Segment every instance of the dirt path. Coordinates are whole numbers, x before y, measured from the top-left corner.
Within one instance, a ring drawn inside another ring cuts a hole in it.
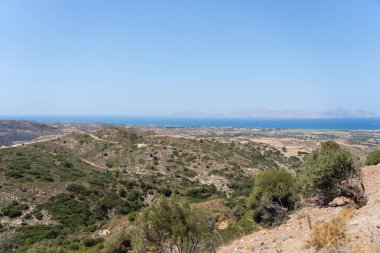
[[[10,146],[6,146],[0,147],[0,149],[14,148],[17,147],[25,146],[37,143],[45,142],[49,141],[56,140],[62,137],[63,136],[58,136],[60,137],[56,137],[44,139],[38,140],[27,142],[15,144]]]
[[[88,135],[96,140],[105,142],[114,144],[118,144],[120,142],[113,141],[102,139],[92,134],[88,134]]]
[[[311,223],[314,224],[326,221],[337,215],[344,207],[330,207],[324,208],[306,207],[294,214],[290,215],[290,219],[284,224],[273,229],[264,229],[244,237],[218,249],[217,253],[245,253],[268,252],[280,252],[284,253],[307,252],[314,252],[314,250],[305,248],[305,243],[310,235],[310,231],[308,217],[310,217]],[[363,243],[368,244],[375,245],[377,249],[380,249],[380,165],[375,166],[370,166],[363,168],[364,183],[366,188],[366,192],[369,201],[366,206],[354,211],[353,215],[348,222],[347,231],[351,238],[354,238]]]
[[[102,169],[107,169],[107,168],[100,166],[92,162],[85,159],[83,159],[81,160],[88,164],[96,168],[100,169],[104,170]]]

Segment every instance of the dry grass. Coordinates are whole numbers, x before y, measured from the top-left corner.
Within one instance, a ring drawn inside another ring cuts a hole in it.
[[[318,249],[328,246],[336,247],[343,243],[347,241],[346,228],[346,223],[347,219],[351,216],[354,210],[353,206],[346,208],[342,210],[338,216],[324,223],[317,224],[313,227],[312,232],[310,238],[307,242],[307,247],[314,247]],[[309,225],[311,228],[312,226],[310,223]]]
[[[345,219],[341,217],[337,217],[327,222],[320,224],[315,225],[310,238],[307,242],[307,247],[315,247],[318,249],[322,248],[326,246],[337,246],[338,244],[346,239],[346,223]]]
[[[338,216],[326,222],[320,224],[310,225],[312,228],[311,236],[310,237],[306,244],[308,248],[314,248],[318,250],[324,249],[323,253],[324,252],[334,252],[357,253],[372,253],[379,252],[377,248],[372,246],[371,242],[365,243],[365,242],[356,240],[347,235],[346,227],[347,221],[352,215],[355,208],[352,206],[342,210]]]

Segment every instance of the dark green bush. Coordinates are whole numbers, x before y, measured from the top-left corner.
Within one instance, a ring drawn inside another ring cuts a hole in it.
[[[248,207],[253,208],[259,206],[261,201],[265,199],[271,200],[286,208],[291,208],[294,204],[296,197],[294,186],[295,182],[295,178],[293,176],[286,172],[278,170],[268,170],[261,173],[255,178],[254,182],[254,186],[250,196],[248,200]]]
[[[84,243],[84,246],[87,247],[93,247],[98,244],[104,241],[104,239],[102,238],[95,238],[97,239],[90,238],[86,238],[83,243]]]
[[[106,166],[109,168],[113,168],[115,166],[115,162],[112,160],[107,160],[106,162]]]
[[[213,185],[205,185],[200,187],[192,189],[189,190],[186,195],[191,198],[198,199],[205,199],[210,197],[214,194],[216,193],[216,187]]]
[[[84,186],[76,184],[72,184],[68,185],[66,189],[71,192],[81,195],[85,196],[89,196],[90,195],[90,191],[85,188]]]
[[[199,252],[203,249],[206,252],[212,252],[204,248],[212,237],[213,228],[213,224],[209,218],[202,210],[191,207],[187,201],[174,195],[172,197],[166,198],[162,196],[152,202],[149,207],[144,210],[138,217],[135,222],[135,230],[133,234],[132,241],[133,249],[137,252],[146,252],[150,249],[154,249],[158,252],[166,252],[164,249],[170,244],[173,248],[173,252]]]
[[[172,190],[168,188],[164,188],[160,189],[157,191],[167,197],[170,197],[172,194]]]
[[[42,220],[43,218],[43,214],[40,212],[36,212],[34,215],[37,220]]]
[[[20,204],[19,202],[15,201],[14,200],[11,204],[1,209],[2,214],[11,218],[13,218],[21,216],[23,211],[29,209],[29,206],[26,204]]]
[[[319,203],[324,206],[336,197],[343,196],[353,199],[356,204],[361,205],[365,204],[363,185],[361,179],[361,170],[355,166],[352,155],[347,151],[341,148],[340,145],[333,141],[322,142],[320,148],[312,152],[308,157],[306,161],[300,168],[298,174],[298,183],[301,191],[307,196],[316,195],[320,197]]]
[[[119,191],[119,196],[123,198],[125,198],[127,195],[127,191],[126,193],[125,189],[121,188]]]
[[[64,226],[69,229],[77,229],[79,224],[86,226],[91,224],[95,221],[92,219],[92,214],[89,205],[85,202],[79,201],[66,194],[58,194],[58,195],[51,197],[47,203],[38,206],[38,210],[45,209]]]
[[[129,202],[130,201],[135,201],[139,199],[140,194],[139,192],[135,190],[130,190],[132,191],[128,191],[127,196],[126,196]]]
[[[97,220],[98,219],[107,219],[108,217],[108,211],[114,208],[119,209],[122,204],[124,202],[120,197],[120,196],[115,193],[108,193],[97,203],[97,207],[95,211]]]
[[[295,187],[294,187],[296,179],[288,173],[278,170],[268,170],[259,174],[254,181],[254,186],[251,194],[249,197],[247,204],[248,208],[255,209],[254,216],[255,221],[268,225],[272,225],[274,223],[280,222],[285,218],[288,211],[294,209],[295,203],[297,197]]]
[[[372,151],[372,152],[368,154],[365,164],[368,165],[376,165],[380,163],[380,150],[376,150]]]

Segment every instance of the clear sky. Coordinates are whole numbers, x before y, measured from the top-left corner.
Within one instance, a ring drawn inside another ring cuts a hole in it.
[[[280,0],[193,0],[189,1],[169,0],[119,0],[0,0],[0,115],[170,115],[175,112],[185,110],[195,110],[210,113],[224,113],[246,108],[262,107],[272,109],[324,110],[335,107],[367,110],[380,114],[380,2],[376,0],[316,0],[312,1]]]

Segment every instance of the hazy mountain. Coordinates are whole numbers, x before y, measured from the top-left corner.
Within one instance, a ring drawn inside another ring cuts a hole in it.
[[[337,107],[326,111],[316,111],[296,110],[292,109],[286,110],[274,110],[263,108],[247,108],[229,113],[223,114],[208,114],[196,111],[184,111],[175,113],[173,116],[178,117],[203,118],[216,118],[220,117],[243,118],[374,118],[380,116],[371,112],[360,110],[352,110],[350,109]]]
[[[174,117],[189,118],[215,118],[224,117],[227,115],[221,114],[210,114],[198,111],[192,110],[182,110],[184,111],[180,111],[173,114]]]

